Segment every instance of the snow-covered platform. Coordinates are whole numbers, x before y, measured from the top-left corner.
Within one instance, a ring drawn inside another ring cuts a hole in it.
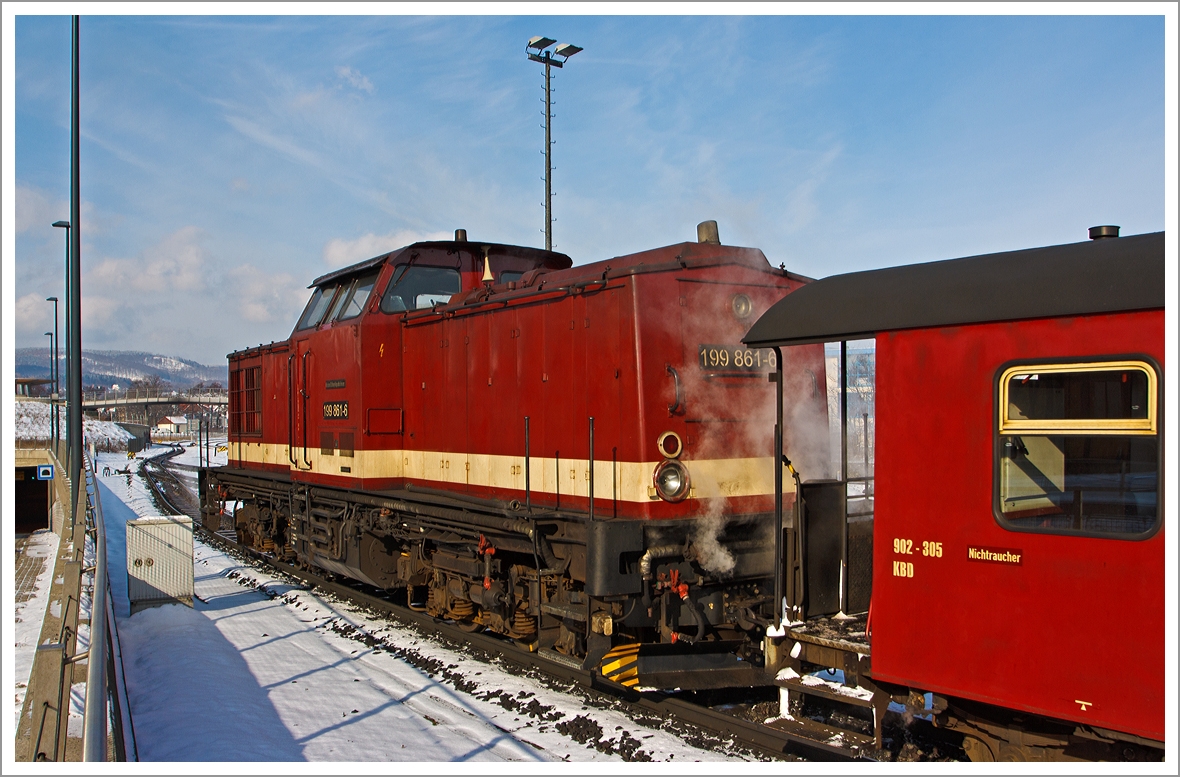
[[[693,747],[663,730],[644,728],[620,712],[596,706],[576,693],[547,687],[541,680],[517,676],[504,666],[479,661],[434,641],[430,636],[303,589],[198,541],[195,547],[195,606],[168,604],[129,614],[125,569],[125,522],[136,517],[160,513],[132,464],[131,474],[100,477],[111,579],[139,758],[146,761],[490,761],[523,762],[639,760],[716,761],[733,757]],[[122,454],[99,454],[98,470],[128,467]]]

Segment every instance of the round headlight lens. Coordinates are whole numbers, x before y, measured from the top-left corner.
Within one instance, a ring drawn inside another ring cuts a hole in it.
[[[689,480],[689,474],[685,466],[677,460],[667,459],[657,466],[654,475],[654,485],[659,496],[666,501],[673,502],[681,501],[688,495],[690,487]]]

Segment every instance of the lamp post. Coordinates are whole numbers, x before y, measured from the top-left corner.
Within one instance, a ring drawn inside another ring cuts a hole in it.
[[[69,362],[72,301],[70,279],[70,253],[71,223],[67,220],[60,220],[53,223],[52,227],[64,229],[65,239],[65,270],[64,293],[66,348],[67,355],[66,366],[66,376],[67,390],[64,396],[68,398],[69,375]],[[63,398],[59,379],[58,391],[59,398]],[[69,460],[69,447],[67,444],[66,456],[67,465]],[[58,418],[58,431],[60,439],[60,418]],[[59,378],[60,380],[60,366],[59,368]]]
[[[47,296],[45,302],[53,302],[53,456],[60,456],[58,449],[58,441],[61,436],[61,419],[58,410],[58,399],[61,395],[61,363],[58,352],[61,342],[58,336],[58,299],[53,296]]]
[[[549,50],[557,40],[542,36],[535,36],[529,40],[526,46],[527,59],[545,64],[545,223],[546,249],[552,251],[552,219],[551,200],[552,196],[551,175],[552,171],[551,156],[551,67],[561,68],[569,58],[584,49],[572,44],[558,44],[555,49]]]
[[[51,403],[50,426],[49,437],[55,440],[55,433],[56,429],[52,409],[54,408],[56,397],[56,389],[54,385],[53,365],[52,361],[54,357],[55,350],[54,333],[50,331],[44,333],[49,339],[50,374],[49,377],[51,389]],[[54,451],[56,452],[56,445]]]

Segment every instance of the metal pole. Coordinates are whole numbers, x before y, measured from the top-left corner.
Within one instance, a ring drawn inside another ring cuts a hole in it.
[[[108,661],[107,609],[106,600],[108,585],[106,559],[105,530],[98,488],[97,478],[93,478],[94,502],[95,571],[91,614],[91,637],[87,676],[87,689],[84,714],[83,749],[83,760],[89,762],[105,762],[107,753],[107,715],[108,693],[107,679]]]
[[[60,398],[60,373],[59,350],[60,345],[58,327],[58,299],[54,298],[54,365],[53,375],[54,383],[53,406],[54,448],[55,455],[59,455],[60,427],[60,416],[58,402]]]
[[[592,522],[594,518],[595,476],[594,467],[594,417],[589,417],[589,520]]]
[[[530,416],[524,416],[525,434],[525,455],[524,468],[526,499],[526,511],[531,513],[531,484],[530,461]]]
[[[783,517],[782,434],[783,412],[782,383],[782,356],[779,352],[777,362],[777,370],[769,376],[773,383],[776,396],[776,421],[774,429],[774,452],[773,459],[775,486],[775,548],[774,561],[775,567],[774,586],[774,628],[776,633],[782,634],[782,623],[785,574],[793,574],[793,570],[783,564]],[[798,499],[802,496],[797,492],[794,499]],[[800,531],[797,525],[794,530]]]
[[[80,16],[74,15],[72,26],[72,91],[71,124],[71,226],[72,233],[69,272],[71,296],[70,305],[71,311],[69,353],[70,368],[69,377],[69,393],[71,400],[68,407],[69,468],[71,477],[71,502],[74,513],[72,522],[77,523],[77,508],[83,461],[83,447],[81,351],[81,322],[80,299],[81,295],[80,248],[80,141],[79,58]]]
[[[551,160],[551,72],[550,62],[546,56],[545,67],[545,101],[546,111],[545,134],[545,160],[546,168],[545,183],[546,187],[545,198],[545,224],[546,250],[552,251],[551,180],[552,169]]]

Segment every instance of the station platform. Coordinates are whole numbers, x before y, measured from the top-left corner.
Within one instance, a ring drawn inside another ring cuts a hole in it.
[[[126,521],[162,512],[123,454],[99,454],[95,470],[113,474],[97,477],[104,512],[111,586],[139,761],[317,762],[321,761],[488,762],[621,761],[619,749],[602,743],[633,736],[652,760],[720,761],[732,756],[699,749],[660,729],[643,729],[617,710],[588,710],[582,698],[439,643],[426,634],[314,592],[196,538],[194,545],[194,597],[191,607],[175,602],[131,611],[127,596]],[[569,737],[570,722],[588,718],[601,728],[602,738],[585,741]]]

